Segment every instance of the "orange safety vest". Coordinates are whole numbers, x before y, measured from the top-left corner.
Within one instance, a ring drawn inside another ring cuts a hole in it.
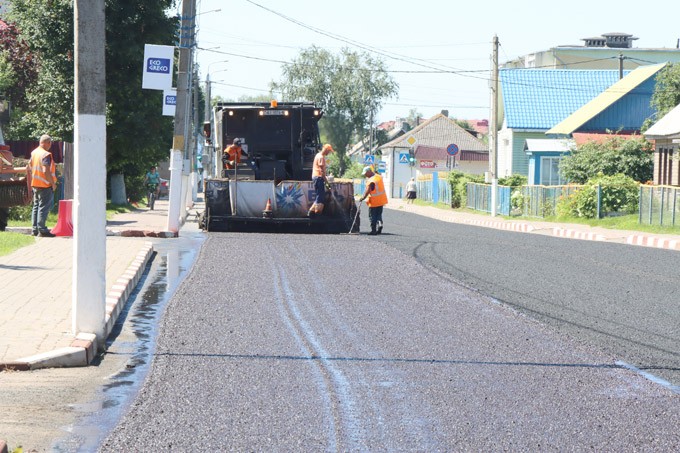
[[[49,188],[53,187],[53,182],[56,182],[56,173],[54,160],[51,153],[45,150],[41,146],[32,151],[29,163],[31,175],[31,186],[37,188]],[[48,170],[46,163],[49,158],[49,168]]]
[[[236,165],[241,162],[241,147],[232,144],[227,147],[224,152],[228,157],[228,161],[234,161]],[[234,167],[227,163],[225,164],[228,169],[233,169]]]
[[[385,190],[384,186],[383,179],[379,174],[374,174],[368,181],[369,186],[373,182],[374,186],[373,190],[369,192],[369,195],[367,199],[367,205],[370,207],[376,207],[383,206],[388,204],[388,199]]]
[[[317,177],[321,177],[325,176],[326,165],[325,158],[322,152],[316,153],[313,163],[312,178]]]

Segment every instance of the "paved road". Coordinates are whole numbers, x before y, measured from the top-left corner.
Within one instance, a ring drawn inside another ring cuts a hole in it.
[[[585,347],[425,267],[414,259],[431,245],[414,243],[408,236],[386,235],[377,240],[364,236],[292,236],[213,233],[206,241],[195,266],[170,302],[161,325],[158,345],[149,376],[128,414],[101,447],[101,451],[122,451],[132,445],[141,450],[331,451],[370,450],[418,451],[595,449],[600,451],[673,450],[680,447],[678,395],[614,364],[616,358]],[[414,219],[389,215],[390,231],[421,230]],[[403,254],[392,245],[408,242],[413,253]],[[516,242],[498,239],[503,245]],[[510,265],[522,266],[524,259]]]
[[[680,312],[678,308],[680,279],[679,252],[673,251],[525,234],[442,222],[395,211],[388,211],[386,231],[392,234],[379,236],[378,239],[457,280],[577,339],[597,346],[617,358],[680,386]]]

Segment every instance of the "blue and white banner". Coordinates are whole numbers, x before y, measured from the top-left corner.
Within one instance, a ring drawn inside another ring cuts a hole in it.
[[[172,76],[174,56],[174,46],[165,46],[145,44],[143,77],[142,88],[160,90],[172,89]]]
[[[175,109],[176,105],[177,93],[176,89],[172,89],[168,90],[163,90],[163,103],[162,116],[175,116]]]

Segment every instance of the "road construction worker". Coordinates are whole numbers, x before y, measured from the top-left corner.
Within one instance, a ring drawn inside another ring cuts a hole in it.
[[[235,138],[232,145],[229,145],[223,152],[222,160],[226,169],[234,169],[239,162],[240,164],[242,155],[247,157],[249,155],[241,148],[241,141],[239,138]]]
[[[387,204],[388,200],[382,177],[373,171],[372,167],[368,166],[363,168],[362,175],[368,179],[365,192],[360,199],[360,203],[366,199],[369,210],[369,217],[371,228],[369,235],[374,235],[381,234],[383,227],[382,212],[383,214],[383,206]]]
[[[28,171],[31,176],[31,184],[33,195],[32,222],[32,232],[34,236],[47,237],[55,237],[46,226],[47,217],[53,205],[54,199],[54,193],[57,183],[55,163],[52,155],[50,151],[52,140],[49,135],[41,135],[39,145],[36,149],[32,151],[28,166]]]
[[[330,144],[325,144],[322,148],[316,155],[313,162],[312,179],[315,190],[315,199],[308,213],[309,216],[321,214],[324,208],[327,182],[327,165],[326,156],[334,151]]]

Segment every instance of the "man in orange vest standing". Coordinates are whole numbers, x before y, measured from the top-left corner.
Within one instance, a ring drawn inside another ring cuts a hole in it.
[[[52,142],[50,135],[41,135],[39,145],[36,149],[32,151],[28,167],[28,171],[31,176],[31,184],[33,195],[32,222],[32,230],[34,236],[47,237],[55,237],[46,226],[46,221],[53,204],[57,180],[54,160],[50,150]]]
[[[327,165],[326,156],[334,151],[330,144],[325,144],[322,149],[316,155],[313,162],[312,175],[312,179],[315,190],[315,200],[309,210],[308,215],[309,216],[317,215],[323,212],[326,194],[327,174]]]
[[[371,227],[371,231],[369,235],[381,234],[383,227],[382,213],[384,205],[388,204],[388,199],[386,194],[382,177],[378,174],[373,172],[373,170],[369,165],[362,170],[362,175],[368,178],[367,186],[365,192],[359,202],[368,199],[367,204],[369,207],[369,216]]]

